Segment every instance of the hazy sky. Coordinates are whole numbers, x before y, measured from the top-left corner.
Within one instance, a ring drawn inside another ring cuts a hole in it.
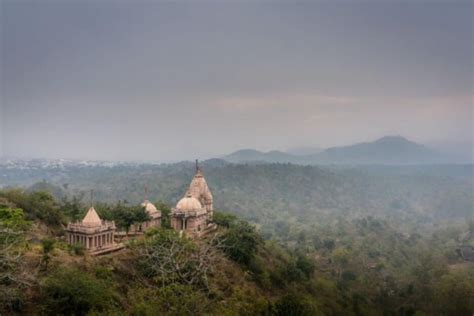
[[[243,148],[266,150],[302,146],[330,146],[374,139],[386,135],[400,135],[423,143],[472,141],[473,127],[473,5],[471,1],[366,2],[316,2],[310,3],[229,1],[225,3],[210,2],[106,1],[1,1],[1,98],[0,121],[4,155],[30,157],[57,157],[124,160],[165,160],[202,158]]]

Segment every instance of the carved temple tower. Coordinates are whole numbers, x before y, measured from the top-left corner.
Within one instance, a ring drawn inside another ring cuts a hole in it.
[[[196,172],[185,195],[177,204],[175,208],[173,208],[171,215],[171,227],[180,232],[182,231],[192,236],[200,236],[205,234],[216,227],[216,225],[212,223],[213,215],[213,197],[205,179],[203,173],[196,159]]]

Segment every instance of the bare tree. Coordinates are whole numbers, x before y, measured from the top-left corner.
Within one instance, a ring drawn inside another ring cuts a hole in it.
[[[185,238],[181,238],[175,233],[171,231],[161,232],[145,240],[143,246],[136,248],[140,255],[144,258],[143,262],[146,266],[147,270],[158,279],[162,287],[176,281],[182,284],[202,286],[208,290],[208,277],[212,270],[219,255],[219,249],[223,247],[222,240],[215,235],[208,240],[195,243]]]

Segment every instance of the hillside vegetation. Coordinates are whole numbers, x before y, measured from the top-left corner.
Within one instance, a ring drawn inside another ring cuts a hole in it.
[[[474,310],[474,266],[461,261],[455,250],[462,234],[467,231],[474,236],[474,223],[436,228],[432,233],[408,234],[401,232],[395,221],[369,216],[362,216],[356,219],[340,217],[323,225],[314,225],[308,229],[298,226],[298,232],[281,224],[274,225],[279,238],[263,239],[258,228],[231,214],[217,211],[215,217],[220,230],[199,241],[189,240],[166,228],[169,206],[162,202],[157,202],[165,216],[164,227],[151,231],[142,238],[129,241],[124,251],[100,257],[89,257],[79,247],[65,245],[63,225],[73,217],[81,216],[86,208],[79,200],[66,197],[62,200],[56,200],[48,193],[10,189],[0,191],[0,257],[2,261],[0,273],[0,294],[3,313],[61,315],[155,315],[159,314],[184,315],[471,315]],[[119,219],[116,208],[123,209],[123,202],[114,204],[102,203],[97,207],[102,216],[108,213],[111,219]]]
[[[456,250],[461,243],[474,243],[465,236],[474,236],[472,165],[331,167],[302,166],[287,164],[230,164],[220,160],[203,162],[204,173],[215,198],[217,232],[198,242],[183,239],[168,229],[170,208],[181,197],[194,173],[193,164],[104,166],[1,170],[3,185],[22,185],[23,188],[4,188],[0,193],[2,236],[0,285],[3,309],[6,313],[83,315],[94,314],[155,315],[159,314],[266,315],[471,315],[474,310],[474,269],[471,263],[462,261]],[[137,204],[144,200],[145,185],[164,215],[162,229],[151,232],[145,237],[128,243],[126,249],[118,253],[101,257],[90,257],[79,247],[64,244],[64,225],[83,216],[90,202],[89,190],[94,189],[94,204],[101,217],[115,221],[122,230],[132,223],[146,220]],[[179,256],[168,249],[180,249]]]
[[[359,167],[322,167],[285,164],[229,164],[220,160],[211,160],[203,164],[205,175],[214,196],[216,207],[235,214],[260,225],[270,233],[278,222],[293,223],[302,226],[330,222],[341,216],[348,218],[357,218],[370,215],[388,217],[407,229],[430,228],[441,222],[464,222],[473,215],[474,198],[472,177],[473,165],[410,166],[400,167],[375,166]],[[58,199],[75,196],[85,201],[89,201],[89,190],[94,189],[96,201],[113,202],[124,200],[136,204],[145,198],[145,185],[148,189],[148,196],[174,204],[181,197],[193,175],[194,168],[191,162],[167,165],[147,165],[104,167],[78,167],[35,169],[0,169],[1,182],[5,185],[20,185],[35,190],[49,191]]]

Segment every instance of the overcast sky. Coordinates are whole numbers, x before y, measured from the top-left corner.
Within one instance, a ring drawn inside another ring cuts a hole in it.
[[[120,160],[143,160],[164,161],[200,158],[224,154],[244,147],[265,150],[304,146],[331,146],[375,139],[385,135],[400,135],[422,143],[470,142],[473,134],[473,2],[439,1],[395,2],[316,2],[310,3],[230,1],[226,3],[135,1],[1,1],[1,82],[0,134],[3,138],[3,154],[7,156]]]

